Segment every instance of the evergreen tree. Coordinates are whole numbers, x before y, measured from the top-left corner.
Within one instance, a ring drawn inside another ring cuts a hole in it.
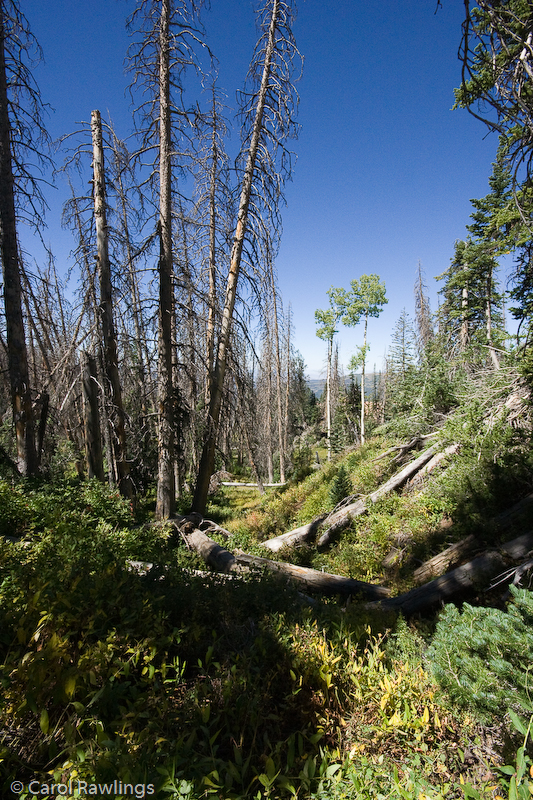
[[[392,336],[392,344],[387,356],[387,395],[389,399],[388,408],[388,416],[409,410],[413,405],[420,390],[419,371],[417,367],[417,361],[416,350],[417,340],[413,324],[405,307],[396,323]]]
[[[341,502],[345,498],[351,495],[352,491],[352,482],[344,464],[341,464],[335,477],[331,484],[329,495],[331,503],[335,506]]]
[[[502,332],[503,328],[502,305],[502,296],[495,288],[494,273],[497,268],[497,261],[490,248],[482,242],[475,242],[470,239],[456,241],[454,255],[449,268],[437,279],[446,281],[441,293],[445,299],[439,310],[439,329],[451,348],[451,352],[475,365],[485,364],[488,353],[493,353],[494,330]]]

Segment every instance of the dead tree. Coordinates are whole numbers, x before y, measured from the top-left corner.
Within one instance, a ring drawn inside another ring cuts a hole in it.
[[[173,279],[174,275],[172,201],[178,170],[184,163],[177,164],[177,153],[186,150],[184,129],[190,130],[190,121],[182,104],[182,81],[185,70],[196,63],[194,47],[200,38],[197,22],[197,3],[191,0],[178,4],[172,0],[143,0],[130,18],[129,25],[137,39],[129,50],[129,68],[133,75],[130,91],[134,94],[139,89],[142,97],[141,105],[136,109],[137,126],[141,141],[140,151],[145,161],[148,153],[154,154],[147,183],[152,194],[151,201],[158,206],[158,216],[156,225],[159,250],[157,271],[159,287],[158,310],[158,366],[157,381],[158,441],[158,468],[156,514],[158,518],[166,518],[172,515],[175,507],[176,410],[177,390],[173,380],[173,330],[175,307]]]
[[[28,170],[27,164],[33,162],[36,156],[43,162],[45,158],[39,155],[47,145],[48,139],[42,120],[42,104],[39,91],[32,77],[32,69],[28,64],[32,56],[40,57],[40,50],[29,29],[28,23],[15,0],[0,0],[0,222],[1,254],[3,270],[8,362],[12,409],[16,438],[18,469],[24,476],[36,473],[38,462],[35,441],[35,431],[23,311],[20,256],[17,237],[17,217],[23,216],[36,227],[43,225],[44,201],[38,183]]]
[[[123,496],[130,497],[132,493],[127,456],[124,407],[122,401],[122,392],[118,364],[117,341],[113,309],[113,294],[111,277],[106,202],[106,190],[101,115],[96,109],[91,115],[91,125],[93,149],[93,176],[94,212],[96,231],[97,257],[100,291],[99,305],[98,309],[102,332],[105,376],[109,390],[111,435],[120,491]]]
[[[298,53],[291,33],[292,11],[288,3],[281,0],[270,0],[260,13],[262,36],[257,46],[250,72],[253,84],[249,93],[244,95],[243,115],[245,123],[243,157],[245,165],[241,186],[240,198],[221,322],[219,330],[215,364],[210,377],[210,398],[206,431],[193,500],[193,508],[201,513],[205,508],[211,475],[213,471],[227,361],[244,244],[247,232],[250,228],[252,195],[258,211],[266,202],[271,213],[276,215],[285,174],[290,173],[290,156],[285,145],[287,138],[295,135],[296,130],[292,115],[296,100],[291,82],[293,62]],[[276,165],[277,154],[281,157]]]
[[[82,384],[84,407],[85,449],[89,478],[95,477],[100,481],[104,482],[104,473],[99,411],[98,406],[98,399],[96,359],[87,352],[82,352]]]

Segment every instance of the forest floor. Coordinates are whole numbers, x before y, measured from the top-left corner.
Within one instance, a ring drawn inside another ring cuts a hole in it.
[[[148,499],[136,509],[100,483],[64,480],[54,484],[15,486],[0,481],[0,679],[3,691],[0,707],[0,782],[5,794],[14,780],[21,781],[20,797],[32,797],[30,783],[112,785],[115,798],[131,796],[126,786],[142,786],[158,798],[318,798],[332,800],[528,797],[531,760],[527,677],[533,645],[527,626],[533,618],[531,592],[502,585],[473,587],[439,622],[439,606],[408,618],[356,595],[327,597],[307,592],[268,568],[226,575],[210,571],[174,524],[151,524]],[[420,452],[399,453],[408,436],[384,431],[361,448],[344,453],[302,481],[260,495],[254,489],[223,489],[213,497],[206,515],[224,529],[209,533],[220,547],[386,587],[394,597],[414,587],[416,569],[449,546],[474,534],[477,550],[495,547],[531,527],[531,506],[526,506],[502,526],[501,514],[531,491],[531,450],[523,432],[496,427],[486,431],[472,413],[440,430],[439,448],[459,442],[457,453],[438,464],[429,475],[377,499],[322,549],[311,540],[272,553],[263,542],[332,512],[345,494],[367,498]],[[506,629],[505,645],[486,634]]]

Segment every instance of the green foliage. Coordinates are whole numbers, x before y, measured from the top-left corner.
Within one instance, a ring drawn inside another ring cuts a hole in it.
[[[19,536],[23,534],[27,524],[28,514],[28,502],[22,486],[13,486],[6,481],[0,479],[0,536]]]
[[[524,492],[530,484],[532,461],[529,435],[522,431],[513,429],[507,422],[504,410],[489,421],[486,417],[486,405],[498,403],[498,388],[485,383],[481,391],[485,393],[483,400],[476,398],[464,404],[447,422],[442,431],[443,444],[456,443],[460,446],[459,455],[433,486],[435,493],[447,498],[448,505],[453,508],[453,519],[463,521],[471,528],[509,505],[510,500]]]
[[[448,784],[431,770],[439,757],[439,738],[446,715],[431,695],[430,677],[412,655],[409,668],[400,647],[389,660],[383,639],[362,626],[358,608],[342,613],[331,606],[303,608],[295,591],[271,574],[233,581],[195,576],[179,566],[186,561],[178,549],[169,549],[164,529],[154,526],[136,528],[129,506],[102,485],[67,484],[28,491],[26,517],[20,528],[29,534],[19,542],[0,542],[0,724],[10,732],[1,745],[2,790],[14,779],[62,782],[67,775],[91,782],[154,783],[157,795],[197,800],[211,795],[256,800],[269,797],[374,798],[376,785],[390,797],[438,797]],[[296,485],[263,501],[278,519],[289,517],[305,496]],[[327,495],[336,466],[307,479],[309,498]],[[345,474],[357,474],[367,463],[359,452],[345,459]],[[130,566],[130,559],[157,564],[150,570]],[[421,762],[416,752],[424,744],[427,760]]]
[[[345,498],[352,494],[352,483],[347,470],[346,466],[343,462],[339,467],[339,468],[335,477],[330,485],[329,496],[332,505],[335,506]]]
[[[533,721],[533,716],[531,716],[527,725],[510,709],[510,714],[511,720],[516,731],[524,737],[521,745],[517,750],[515,762],[513,765],[506,765],[499,768],[499,772],[504,776],[502,782],[508,793],[509,800],[529,800],[533,794],[533,781],[527,779],[530,777],[533,778],[533,762],[526,750],[531,741],[531,732]]]
[[[461,613],[454,605],[448,605],[439,620],[428,656],[436,678],[455,702],[474,711],[484,720],[490,720],[502,715],[509,708],[523,716],[528,716],[533,712],[531,666],[533,662],[533,593],[512,586],[513,601],[507,611],[490,608],[475,608],[465,603]]]

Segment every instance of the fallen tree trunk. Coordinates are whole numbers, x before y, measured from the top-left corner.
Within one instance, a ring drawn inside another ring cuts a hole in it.
[[[469,536],[451,545],[443,551],[425,562],[413,572],[414,581],[418,584],[426,583],[432,579],[442,574],[446,570],[455,562],[456,563],[479,547],[480,543],[475,535],[471,534]]]
[[[416,583],[424,583],[435,577],[444,573],[453,563],[463,559],[468,554],[477,549],[481,549],[481,542],[472,534],[451,545],[440,553],[429,559],[413,572],[413,576]],[[533,504],[533,493],[530,493],[508,509],[489,521],[489,526],[494,527],[501,533],[506,530],[518,526],[525,514],[529,512]]]
[[[412,479],[410,485],[415,485],[419,482],[437,466],[442,461],[447,457],[456,453],[459,448],[459,444],[454,444],[447,447],[445,450],[435,454],[428,463],[423,466]]]
[[[533,530],[503,545],[497,550],[488,551],[465,564],[433,580],[402,595],[370,604],[366,607],[398,610],[407,615],[423,612],[438,604],[461,598],[470,593],[481,585],[485,586],[503,570],[509,567],[510,562],[522,560],[533,547]],[[508,577],[510,583],[514,571],[510,569]]]
[[[253,488],[258,489],[259,485],[256,483],[230,482],[226,481],[222,481],[221,484],[222,486],[232,488]],[[262,483],[263,488],[282,487],[287,483],[276,482],[278,483]]]
[[[323,523],[327,516],[324,514],[307,524],[268,540],[261,542],[262,546],[267,548],[276,553],[285,546],[293,546],[300,543],[315,534],[322,523]]]
[[[367,512],[368,508],[367,501],[375,502],[382,496],[400,486],[412,476],[418,474],[426,474],[447,456],[455,453],[458,448],[456,444],[439,453],[435,453],[435,448],[431,447],[365,499],[360,499],[329,515],[316,518],[312,522],[285,533],[262,542],[263,546],[277,553],[283,546],[293,546],[301,543],[315,534],[320,526],[325,520],[328,525],[327,530],[322,534],[317,543],[318,547],[325,546],[335,534],[347,527],[351,520]],[[377,461],[396,450],[400,450],[399,458],[426,438],[427,439],[437,434],[427,434],[429,435],[413,438],[408,444],[392,447],[373,461]]]
[[[384,495],[399,487],[417,472],[432,458],[436,451],[434,445],[422,453],[418,458],[411,462],[398,473],[366,498],[348,506],[335,513],[328,518],[329,527],[321,536],[317,543],[318,548],[328,544],[332,537],[348,526],[353,519],[367,512],[368,508],[368,502],[374,503]]]
[[[187,534],[187,539],[190,546],[203,557],[207,564],[217,571],[222,573],[241,572],[246,569],[255,568],[264,568],[281,573],[306,589],[330,595],[360,595],[370,600],[376,600],[390,596],[390,591],[384,587],[363,582],[337,575],[299,566],[248,555],[240,552],[234,554],[226,550],[208,537],[205,533],[196,528]]]
[[[408,452],[418,446],[422,442],[437,435],[438,431],[432,433],[420,436],[415,436],[408,442],[402,445],[396,445],[383,452],[373,459],[374,463],[379,461],[385,458],[392,453],[397,452],[397,454],[393,460],[393,462],[399,460]]]

